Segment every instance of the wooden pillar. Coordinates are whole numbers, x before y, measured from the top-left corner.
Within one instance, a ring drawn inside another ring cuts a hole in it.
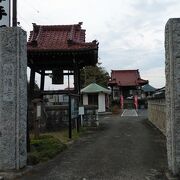
[[[68,91],[70,91],[70,80],[69,75],[70,71],[68,69]]]
[[[76,94],[80,95],[80,73],[78,65],[76,61],[74,63],[74,85]],[[79,132],[79,126],[80,126],[79,122],[79,118],[77,116],[76,123],[77,132]],[[77,99],[78,103],[77,101],[78,104],[78,108],[79,107],[80,99],[80,97],[76,97],[79,99]]]
[[[76,71],[74,67],[74,89],[76,93],[77,91],[77,86],[76,81],[77,77],[76,76]]]
[[[30,93],[29,96],[30,101],[32,101],[34,94],[35,80],[35,70],[33,66],[31,69],[30,75],[30,79],[29,92]]]
[[[41,79],[40,90],[43,91],[44,91],[45,77],[45,70],[42,70],[41,73]]]
[[[78,64],[77,66],[77,81],[78,95],[79,95],[78,100],[78,109],[81,101],[80,90],[80,70]],[[80,120],[78,116],[77,121],[77,132],[81,131],[80,130]]]
[[[80,69],[77,65],[77,74],[79,75],[77,75],[78,89],[79,95],[80,93],[81,88],[80,83]]]
[[[75,92],[78,94],[80,94],[79,79],[79,76],[78,78],[79,74],[79,71],[77,63],[75,61],[74,68],[74,82]]]
[[[35,80],[35,71],[34,67],[31,67],[30,76],[30,81],[28,93],[29,93],[28,103],[28,107],[31,102],[32,102],[34,94]],[[27,152],[30,152],[30,142],[29,127],[29,115],[28,115],[29,113],[27,113],[27,136],[26,134],[27,138],[26,136],[27,140]],[[29,112],[28,109],[27,107],[27,111]]]
[[[71,140],[72,136],[72,125],[71,118],[72,120],[71,113],[71,96],[69,93],[69,104],[68,102],[69,105],[69,109],[68,107],[69,113],[69,137]]]

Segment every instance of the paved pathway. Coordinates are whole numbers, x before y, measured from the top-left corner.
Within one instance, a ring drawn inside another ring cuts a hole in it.
[[[165,144],[165,139],[157,130],[150,126],[144,118],[145,117],[122,117],[118,116],[107,116],[102,121],[102,126],[99,130],[89,134],[88,136],[84,137],[75,143],[67,150],[51,161],[39,167],[35,168],[35,170],[20,179],[25,180],[95,180],[164,180],[162,173],[167,167]]]
[[[138,116],[137,112],[135,111],[137,110],[131,109],[125,109],[122,114],[121,116]]]

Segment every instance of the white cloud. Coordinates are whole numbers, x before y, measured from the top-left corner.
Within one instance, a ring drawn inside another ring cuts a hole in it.
[[[140,74],[143,79],[147,79],[152,83],[150,84],[156,88],[160,88],[164,86],[165,86],[165,71],[164,67],[155,67],[157,68],[153,68],[146,71],[141,71],[141,73]]]
[[[31,23],[35,22],[38,24],[70,24],[82,21],[85,22],[83,26],[86,30],[87,42],[96,39],[100,42],[99,55],[103,66],[110,72],[111,69],[138,69],[150,80],[150,84],[157,86],[164,85],[164,60],[165,62],[164,53],[164,30],[165,24],[169,18],[176,17],[180,17],[180,0],[110,0],[75,0],[50,0],[43,1],[41,0],[18,0],[19,5],[18,18],[21,23],[22,27],[28,31],[32,28]],[[152,78],[151,73],[156,74],[156,78]]]

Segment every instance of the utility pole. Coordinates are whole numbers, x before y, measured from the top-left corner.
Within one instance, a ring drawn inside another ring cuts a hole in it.
[[[13,0],[13,21],[12,26],[15,27],[17,26],[17,0]]]

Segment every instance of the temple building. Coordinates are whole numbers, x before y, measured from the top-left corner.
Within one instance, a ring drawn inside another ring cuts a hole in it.
[[[95,40],[88,42],[86,40],[86,30],[82,28],[82,22],[80,22],[76,24],[60,25],[38,25],[33,22],[33,29],[30,34],[27,44],[28,67],[31,69],[30,73],[29,94],[28,98],[29,106],[28,121],[33,123],[33,118],[35,113],[33,111],[37,109],[36,106],[41,106],[37,103],[43,103],[42,108],[44,108],[41,112],[41,116],[46,117],[44,121],[43,126],[48,126],[49,122],[54,129],[64,127],[64,123],[69,126],[69,139],[72,135],[72,128],[76,120],[76,124],[77,130],[79,126],[78,115],[78,109],[80,98],[80,70],[86,66],[95,66],[98,62],[98,47],[99,43]],[[64,85],[68,89],[46,90],[45,85],[47,79],[46,77],[52,78],[52,85]],[[35,90],[35,77],[38,73],[40,76],[40,90]],[[55,107],[50,107],[52,104],[57,106]],[[45,100],[49,100],[46,104]],[[72,83],[70,79],[70,78],[72,78]],[[68,114],[68,117],[64,116]]]
[[[86,66],[95,65],[98,61],[98,43],[95,39],[91,42],[85,42],[85,35],[86,30],[81,28],[82,22],[77,24],[65,25],[38,25],[33,22],[33,29],[30,33],[30,35],[27,46],[28,58],[28,65],[31,70],[30,80],[31,98],[32,99],[34,95],[33,91],[35,82],[35,72],[41,75],[40,89],[42,93],[44,90],[45,76],[52,76],[52,84],[64,84],[64,76],[68,76],[73,75],[74,77],[74,92],[73,93],[80,94],[80,69]],[[52,92],[53,94],[56,92]]]
[[[134,95],[141,96],[141,87],[146,84],[148,84],[148,80],[145,80],[141,79],[140,74],[138,69],[136,70],[112,70],[111,73],[111,78],[108,84],[110,86],[112,90],[112,99],[115,100],[120,100],[120,97],[123,97],[123,99],[133,99]]]

